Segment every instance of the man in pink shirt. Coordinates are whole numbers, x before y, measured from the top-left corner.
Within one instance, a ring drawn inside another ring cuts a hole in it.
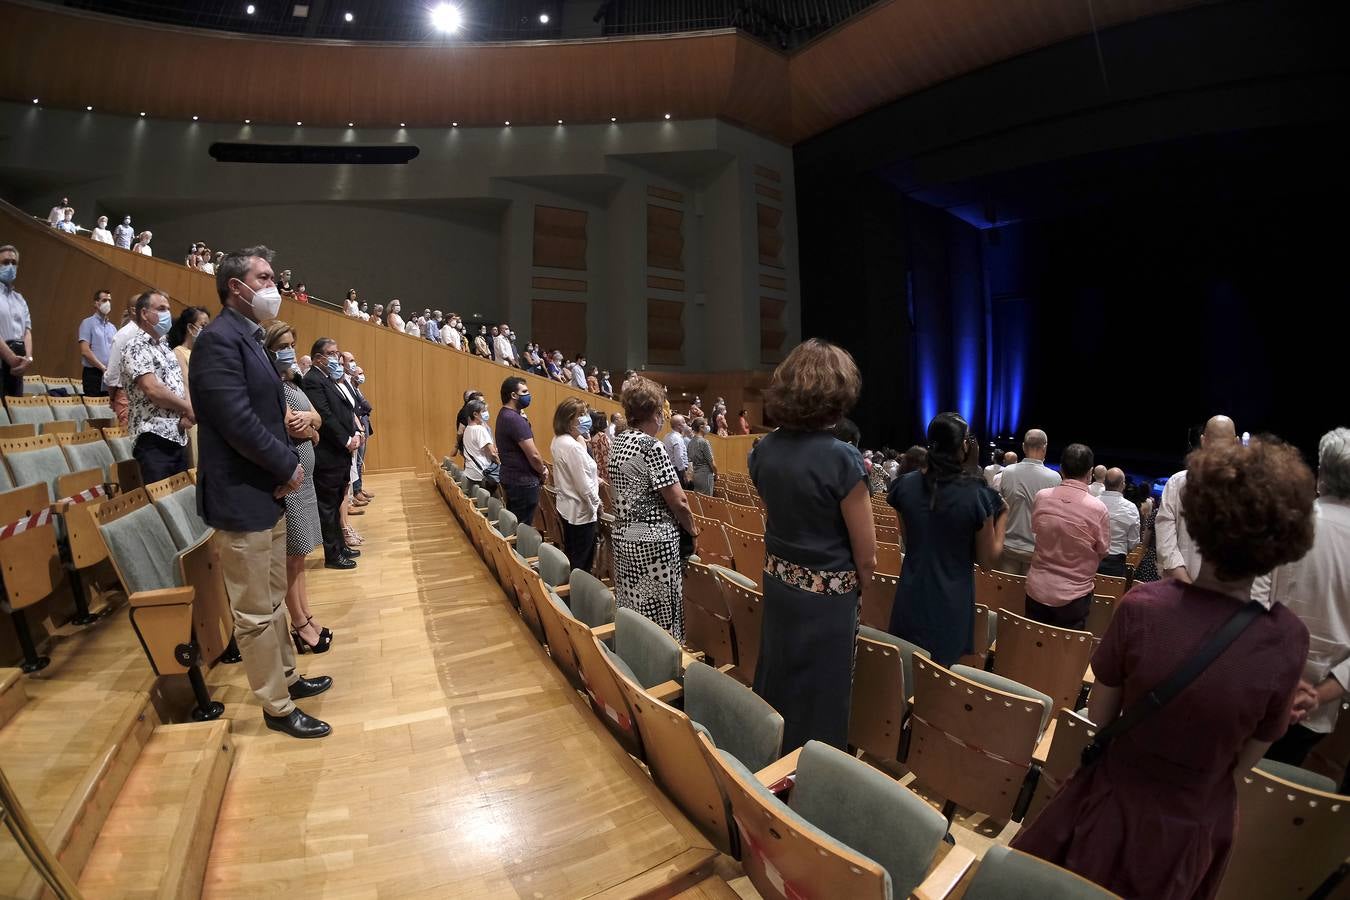
[[[1027,575],[1026,617],[1051,626],[1082,630],[1090,609],[1097,569],[1110,547],[1110,528],[1107,508],[1088,489],[1094,462],[1092,450],[1085,445],[1074,443],[1065,448],[1061,458],[1061,485],[1037,492],[1032,513],[1032,530],[1035,536],[1035,550]]]

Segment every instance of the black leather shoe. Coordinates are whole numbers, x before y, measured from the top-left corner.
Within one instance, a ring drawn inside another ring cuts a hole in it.
[[[264,721],[267,728],[297,738],[308,739],[326,737],[331,731],[331,726],[327,723],[309,716],[296,707],[289,715],[281,716],[274,716],[264,713]]]
[[[308,678],[301,676],[287,689],[292,700],[298,700],[318,695],[329,689],[332,684],[332,676],[317,676],[313,678]]]
[[[338,558],[330,560],[325,560],[324,567],[332,569],[347,570],[356,568],[357,564],[351,557],[339,556]]]
[[[361,555],[361,551],[345,545],[340,551],[343,556],[352,559],[359,557]]]

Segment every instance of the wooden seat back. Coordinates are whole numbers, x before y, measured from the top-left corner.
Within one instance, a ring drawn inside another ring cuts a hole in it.
[[[885,526],[878,523],[875,527],[876,535],[876,540],[880,543],[884,543],[899,546],[900,542],[899,531],[898,526]]]
[[[700,747],[731,806],[741,850],[742,867],[759,895],[767,900],[812,897],[846,897],[852,900],[890,900],[888,875],[879,864],[811,828],[802,828],[801,821],[785,804],[756,784],[749,772],[725,759],[706,736],[698,735]]]
[[[1113,617],[1119,598],[1094,594],[1084,628],[1098,641],[1102,639]]]
[[[36,604],[52,594],[64,580],[54,522],[50,520],[44,525],[34,526],[0,541],[0,571],[3,575],[4,597],[11,610],[17,611]],[[33,484],[0,493],[0,527],[28,518],[49,506],[46,485]]]
[[[684,617],[684,634],[686,646],[705,653],[705,661],[712,665],[734,664],[736,660],[732,621],[713,571],[704,563],[691,561],[685,567],[682,597]]]
[[[78,423],[73,420],[54,420],[40,423],[38,424],[39,434],[49,434],[53,435],[70,434],[75,434],[78,430]]]
[[[695,515],[695,521],[700,531],[695,540],[696,553],[702,562],[709,565],[717,565],[734,569],[734,555],[722,522],[716,519]]]
[[[516,559],[513,566],[521,580],[527,600],[522,603],[522,609],[528,606],[537,620],[548,648],[551,659],[574,689],[581,690],[583,685],[575,652],[562,620],[573,616],[557,607],[549,596],[550,590],[538,574]]]
[[[981,604],[976,603],[974,610],[972,645],[972,652],[962,656],[960,663],[977,669],[985,669],[992,639],[991,633],[998,618],[998,613]]]
[[[88,411],[81,397],[75,396],[62,397],[55,396],[46,398],[56,420],[68,420],[78,424],[88,419]]]
[[[584,690],[590,700],[593,711],[626,752],[640,759],[645,759],[644,746],[633,715],[617,682],[617,669],[607,657],[607,651],[590,629],[580,622],[569,617],[561,620],[573,648]]]
[[[877,543],[877,558],[876,571],[897,577],[901,574],[904,555],[899,545],[895,544]]]
[[[731,548],[736,571],[754,582],[757,590],[762,593],[765,561],[766,561],[764,539],[763,535],[746,532],[731,526],[726,526],[725,529]]]
[[[1040,734],[1043,706],[1033,700],[982,685],[918,655],[912,661],[915,678],[910,724],[911,738],[906,763],[925,786],[962,806],[1001,821],[1011,820]]]
[[[753,685],[758,658],[762,623],[762,593],[742,586],[724,572],[715,570],[715,577],[726,607],[731,618],[733,635],[736,647],[736,668],[730,673],[745,685]]]
[[[15,424],[27,423],[36,424],[54,421],[55,417],[45,395],[37,396],[7,397],[4,400],[11,422]]]
[[[1058,628],[1030,620],[1004,610],[999,616],[994,670],[997,674],[1033,688],[1051,696],[1055,708],[1076,708],[1083,681],[1094,647],[1090,632]]]
[[[1127,586],[1125,577],[1097,574],[1095,578],[1096,582],[1094,589],[1094,595],[1116,598],[1120,598],[1125,592]]]
[[[23,423],[21,424],[10,424],[0,425],[0,440],[19,439],[33,437],[37,435],[37,425],[30,423]]]
[[[730,524],[740,530],[752,534],[764,535],[765,530],[765,516],[757,506],[736,504],[728,504],[731,519]]]
[[[728,502],[725,498],[716,496],[711,497],[705,496],[700,498],[700,502],[703,509],[703,514],[724,524],[731,524],[731,515]]]
[[[90,417],[116,418],[112,413],[111,400],[107,397],[98,397],[84,396],[82,399]]]
[[[882,760],[899,760],[902,729],[908,699],[900,652],[895,646],[870,639],[860,634],[857,643],[849,720],[848,743]]]
[[[1216,900],[1263,900],[1267,898],[1303,898],[1312,895],[1345,860],[1350,843],[1350,797],[1307,788],[1259,770],[1249,770],[1238,778],[1238,826],[1227,868]]]
[[[882,630],[889,630],[892,608],[897,594],[899,578],[885,573],[873,572],[871,579],[862,585],[861,598],[860,621],[864,625]]]
[[[976,565],[975,570],[975,602],[995,611],[1007,610],[1021,616],[1025,615],[1026,577],[989,569]]]
[[[1024,822],[1024,827],[1028,826],[1080,765],[1082,752],[1096,734],[1096,726],[1087,719],[1068,709],[1060,708],[1053,725],[1054,731],[1046,759],[1042,764],[1039,780]]]

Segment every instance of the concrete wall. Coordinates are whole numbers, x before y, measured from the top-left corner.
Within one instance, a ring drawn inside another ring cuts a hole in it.
[[[509,320],[518,333],[529,336],[533,299],[574,299],[584,304],[590,357],[613,370],[647,366],[646,298],[656,296],[685,301],[684,371],[759,368],[757,254],[753,166],[768,166],[783,174],[790,347],[800,336],[791,150],[719,121],[661,121],[578,126],[429,129],[326,129],[143,119],[0,103],[0,195],[39,216],[64,194],[70,196],[78,222],[90,226],[99,212],[115,221],[129,211],[136,227],[154,230],[156,255],[178,260],[189,242],[201,239],[217,249],[262,241],[279,250],[278,260],[320,296],[338,298],[352,285],[373,302],[399,296],[405,309],[440,308],[491,321]],[[227,164],[214,162],[207,150],[216,141],[330,144],[415,144],[421,154],[406,166],[351,166]],[[654,294],[646,285],[646,211],[649,185],[685,193],[685,291],[679,295]],[[588,214],[587,271],[553,273],[533,267],[533,223],[536,204],[585,209]],[[550,274],[586,280],[585,292],[564,294],[533,288],[532,277]]]

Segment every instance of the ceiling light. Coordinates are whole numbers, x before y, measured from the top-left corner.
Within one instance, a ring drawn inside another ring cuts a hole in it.
[[[665,120],[670,120],[671,118],[671,114],[667,112],[664,116]]]
[[[507,119],[504,123],[505,126],[510,126],[511,124],[512,123],[508,120]]]
[[[431,19],[433,27],[444,32],[455,32],[461,27],[463,19],[462,11],[456,6],[450,3],[440,3],[431,10]]]
[[[193,121],[198,121],[199,117],[200,116],[195,115],[191,117]]]
[[[304,122],[300,121],[296,121],[296,126],[302,126]]]
[[[400,122],[399,125],[400,128],[402,128],[406,127],[406,124],[402,122]]]
[[[617,122],[617,118],[615,117],[611,117],[610,119],[611,123],[615,123]]]
[[[143,111],[139,113],[140,117],[144,117],[146,116],[146,112]]]
[[[254,4],[248,4],[246,7],[246,15],[254,15],[256,11],[256,8]]]
[[[38,104],[39,102],[39,98],[34,98],[32,101],[33,104]]]
[[[348,125],[349,129],[350,128],[354,127],[354,122],[349,122]]]
[[[245,119],[243,123],[247,125],[251,124],[251,119]]]
[[[88,105],[90,106],[86,106],[86,110],[88,111],[92,111],[93,109],[92,105]]]
[[[452,122],[452,127],[458,127],[458,122],[456,121],[457,122]]]
[[[564,124],[562,119],[558,119],[557,122],[558,125],[562,125]]]
[[[354,15],[350,12],[346,12],[344,15],[344,21],[347,23],[351,23],[354,19]]]
[[[550,16],[545,12],[540,12],[538,19],[541,24],[548,24],[550,20]]]

